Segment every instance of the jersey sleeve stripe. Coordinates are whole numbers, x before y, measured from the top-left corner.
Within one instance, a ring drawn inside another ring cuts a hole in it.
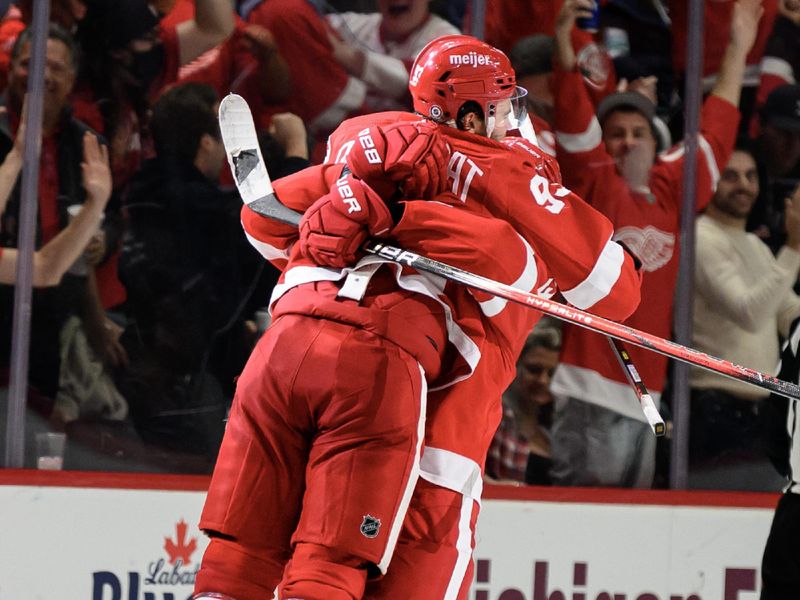
[[[659,155],[659,159],[663,162],[673,162],[678,160],[682,158],[685,152],[685,145],[681,142],[675,146],[668,152]]]
[[[596,118],[592,118],[589,125],[588,129],[580,133],[567,133],[559,131],[556,132],[556,138],[559,144],[569,153],[578,153],[592,150],[601,144],[602,140],[602,130],[598,121]]]
[[[246,232],[245,233],[246,237],[249,242],[265,259],[269,260],[284,259],[288,260],[291,246],[285,249],[280,249],[267,243],[260,241]]]
[[[520,277],[510,285],[520,290],[527,292],[535,288],[539,275],[533,250],[529,244],[520,236],[519,238],[522,242],[526,251],[526,263]],[[505,298],[494,297],[489,300],[478,303],[484,315],[491,318],[499,314],[504,309],[508,302]]]
[[[761,66],[761,75],[772,75],[780,78],[790,84],[795,84],[795,79],[793,69],[789,62],[781,58],[770,56],[766,56],[762,59]]]
[[[720,169],[712,148],[707,139],[701,134],[698,139],[698,145],[703,155],[711,180],[711,189],[715,190],[720,177]],[[673,162],[683,158],[685,151],[685,143],[680,143],[669,152],[663,154],[659,157],[662,162]]]
[[[604,247],[591,272],[587,278],[575,287],[569,290],[563,291],[563,295],[568,302],[580,309],[587,309],[607,296],[618,280],[624,260],[624,252],[621,246],[613,241],[609,240]]]
[[[706,138],[701,134],[698,139],[700,148],[705,158],[711,179],[711,189],[716,191],[717,184],[720,178],[720,169],[712,148]]]

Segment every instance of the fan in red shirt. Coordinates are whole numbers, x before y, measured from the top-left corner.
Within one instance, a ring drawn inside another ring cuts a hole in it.
[[[289,66],[279,51],[275,38],[269,30],[255,23],[247,23],[237,16],[233,34],[223,42],[180,67],[178,74],[178,81],[198,81],[212,85],[221,96],[227,93],[235,93],[245,97],[259,126],[266,129],[273,114],[285,110],[291,87]],[[195,13],[195,0],[178,0],[174,7],[161,21],[161,27],[172,27],[191,21]]]
[[[719,77],[722,66],[722,61],[731,31],[734,12],[735,0],[717,0],[702,3],[704,15],[702,39],[703,43],[702,64],[703,86],[705,92],[710,92]],[[759,104],[767,97],[759,91],[760,77],[768,41],[778,14],[778,5],[786,0],[763,0],[764,13],[759,23],[756,37],[746,59],[746,66],[743,78],[743,91],[739,104],[744,119],[742,133],[746,132],[751,116],[756,117]],[[669,12],[671,20],[673,68],[677,74],[685,75],[687,66],[688,4],[685,0],[669,0]]]
[[[677,276],[684,148],[682,144],[656,156],[657,140],[653,119],[654,103],[636,91],[610,95],[595,110],[576,66],[569,35],[576,17],[591,4],[589,0],[566,0],[557,26],[556,115],[557,154],[567,184],[615,224],[615,239],[629,248],[642,261],[642,305],[625,323],[633,327],[669,339],[671,332],[674,288]],[[564,331],[561,361],[551,384],[555,397],[552,447],[554,484],[566,485],[610,485],[650,487],[654,473],[655,441],[615,358],[608,353],[608,343],[603,337],[569,325]],[[731,37],[715,87],[703,105],[699,143],[696,209],[701,211],[709,201],[720,174],[732,151],[739,121],[738,104],[746,56],[754,41],[761,12],[760,0],[739,0],[735,7]],[[666,379],[667,359],[661,355],[631,347],[630,354],[657,404]]]

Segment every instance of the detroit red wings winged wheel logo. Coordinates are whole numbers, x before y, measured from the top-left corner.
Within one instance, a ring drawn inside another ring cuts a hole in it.
[[[615,233],[613,240],[622,243],[638,257],[642,264],[642,269],[646,272],[653,272],[667,264],[673,256],[675,247],[675,236],[649,225],[643,228],[631,226],[619,228]]]

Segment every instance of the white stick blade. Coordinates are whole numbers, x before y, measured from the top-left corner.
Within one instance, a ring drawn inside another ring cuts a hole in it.
[[[666,426],[649,393],[642,396],[641,401],[643,411],[648,423],[656,436],[663,436],[666,432]]]
[[[219,120],[222,137],[231,170],[243,201],[248,204],[274,191],[272,187],[259,146],[257,133],[250,109],[246,101],[240,95],[230,94],[221,101],[219,109]]]

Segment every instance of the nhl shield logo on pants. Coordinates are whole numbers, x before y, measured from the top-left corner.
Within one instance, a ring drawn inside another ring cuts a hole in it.
[[[363,535],[368,538],[374,538],[378,535],[381,524],[381,520],[370,515],[364,515],[360,530]]]

